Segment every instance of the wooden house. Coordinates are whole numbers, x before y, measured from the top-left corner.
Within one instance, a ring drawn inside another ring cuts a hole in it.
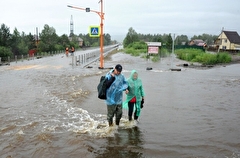
[[[195,39],[190,41],[189,40],[189,45],[192,46],[194,45],[199,46],[204,46],[207,44],[201,39]]]
[[[222,31],[222,32],[218,37],[215,43],[217,46],[219,50],[228,51],[239,51],[240,49],[240,37],[236,31]]]

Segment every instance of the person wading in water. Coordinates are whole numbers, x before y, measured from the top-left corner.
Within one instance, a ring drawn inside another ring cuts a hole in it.
[[[113,125],[113,119],[114,115],[116,115],[116,119],[115,121],[116,125],[119,125],[121,117],[122,117],[122,99],[123,95],[122,92],[125,91],[128,93],[127,87],[128,89],[128,84],[124,76],[121,72],[122,72],[122,66],[119,64],[117,64],[114,69],[109,71],[106,75],[107,81],[107,93],[106,91],[107,97],[106,101],[107,107],[107,119],[109,123],[109,127]]]
[[[140,116],[141,109],[143,108],[144,98],[145,95],[141,79],[138,76],[138,72],[137,74],[136,70],[132,70],[131,73],[130,77],[127,80],[128,84],[128,88],[129,92],[127,94],[126,101],[124,101],[123,106],[123,108],[128,109],[128,115],[129,121],[132,121],[132,115],[134,110],[134,106],[135,104],[134,120],[136,120],[137,121],[139,116]]]

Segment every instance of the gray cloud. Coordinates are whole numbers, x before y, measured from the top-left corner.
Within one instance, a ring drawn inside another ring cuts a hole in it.
[[[150,0],[146,1],[142,0],[103,0],[105,16],[104,25],[104,32],[110,34],[114,40],[114,38],[123,39],[131,26],[139,33],[148,34],[148,33],[152,34],[175,33],[180,35],[182,34],[190,36],[197,35],[204,33],[218,35],[223,27],[227,30],[233,30],[240,33],[240,1],[233,0],[223,1],[215,0],[207,1],[209,0],[194,1],[184,0],[180,1],[176,0]],[[54,27],[59,35],[70,33],[70,18],[73,14],[74,24],[74,30],[75,34],[83,33],[86,34],[90,25],[99,25],[100,19],[96,13],[86,13],[85,11],[68,8],[67,5],[72,5],[85,8],[86,7],[96,10],[100,10],[99,0],[84,0],[80,1],[72,0],[65,1],[51,0],[23,0],[19,1],[11,0],[6,1],[0,0],[1,6],[0,23],[4,23],[13,30],[15,27],[20,31],[35,33],[34,31],[37,26],[41,30],[45,24]]]

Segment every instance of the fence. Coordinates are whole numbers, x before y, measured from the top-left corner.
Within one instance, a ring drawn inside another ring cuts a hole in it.
[[[80,66],[85,67],[87,66],[93,62],[99,60],[100,58],[100,54],[99,50],[97,51],[92,52],[79,55],[74,55],[73,53],[72,57],[72,61],[71,65],[74,66],[78,66],[82,65]],[[105,51],[103,55],[106,56],[107,56],[107,54],[115,50],[117,50],[117,48],[116,47],[113,47],[105,49]]]
[[[39,58],[51,56],[58,55],[65,52],[66,51],[55,51],[51,52],[42,52],[38,53],[35,57],[34,54],[31,56],[29,54],[25,55],[19,55],[4,57],[0,57],[0,65],[10,65],[11,62],[23,62],[25,60],[29,61],[30,60],[39,59]]]
[[[38,56],[30,56],[29,54],[24,56],[24,55],[17,56],[11,57],[4,57],[6,58],[0,57],[0,66],[3,65],[10,65],[11,62],[16,62],[14,63],[23,62],[26,60],[29,61],[29,60],[33,60],[45,57],[57,55],[62,54],[65,56],[65,51],[55,51],[53,52],[41,52],[36,55]],[[75,55],[75,53],[70,53],[70,57],[72,57],[71,64],[73,66],[77,66],[81,65],[84,67],[93,62],[99,59],[100,57],[100,53],[98,49],[97,51],[95,51],[78,55]],[[110,52],[117,49],[116,47],[113,47],[105,49],[104,57],[105,56]]]
[[[175,45],[175,49],[200,49],[204,51],[205,51],[204,47],[202,46],[190,45],[192,46],[188,45]]]
[[[92,52],[79,55],[74,55],[74,52],[72,56],[71,54],[72,58],[72,62],[71,65],[74,66],[85,65],[83,64],[89,63],[89,61],[98,57],[99,57],[100,54],[99,51],[94,51],[96,52]]]

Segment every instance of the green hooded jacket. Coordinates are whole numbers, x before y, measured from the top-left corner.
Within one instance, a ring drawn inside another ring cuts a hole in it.
[[[145,95],[144,90],[143,88],[141,78],[140,80],[139,75],[137,79],[134,79],[133,77],[134,73],[138,73],[137,72],[136,70],[132,70],[131,73],[130,77],[127,80],[128,84],[128,88],[129,92],[126,97],[126,99],[123,103],[123,108],[128,109],[128,102],[134,97],[136,97],[136,102],[135,107],[136,105],[137,111],[138,111],[137,116],[140,116],[141,106],[140,108],[141,104],[142,97],[146,96]]]

